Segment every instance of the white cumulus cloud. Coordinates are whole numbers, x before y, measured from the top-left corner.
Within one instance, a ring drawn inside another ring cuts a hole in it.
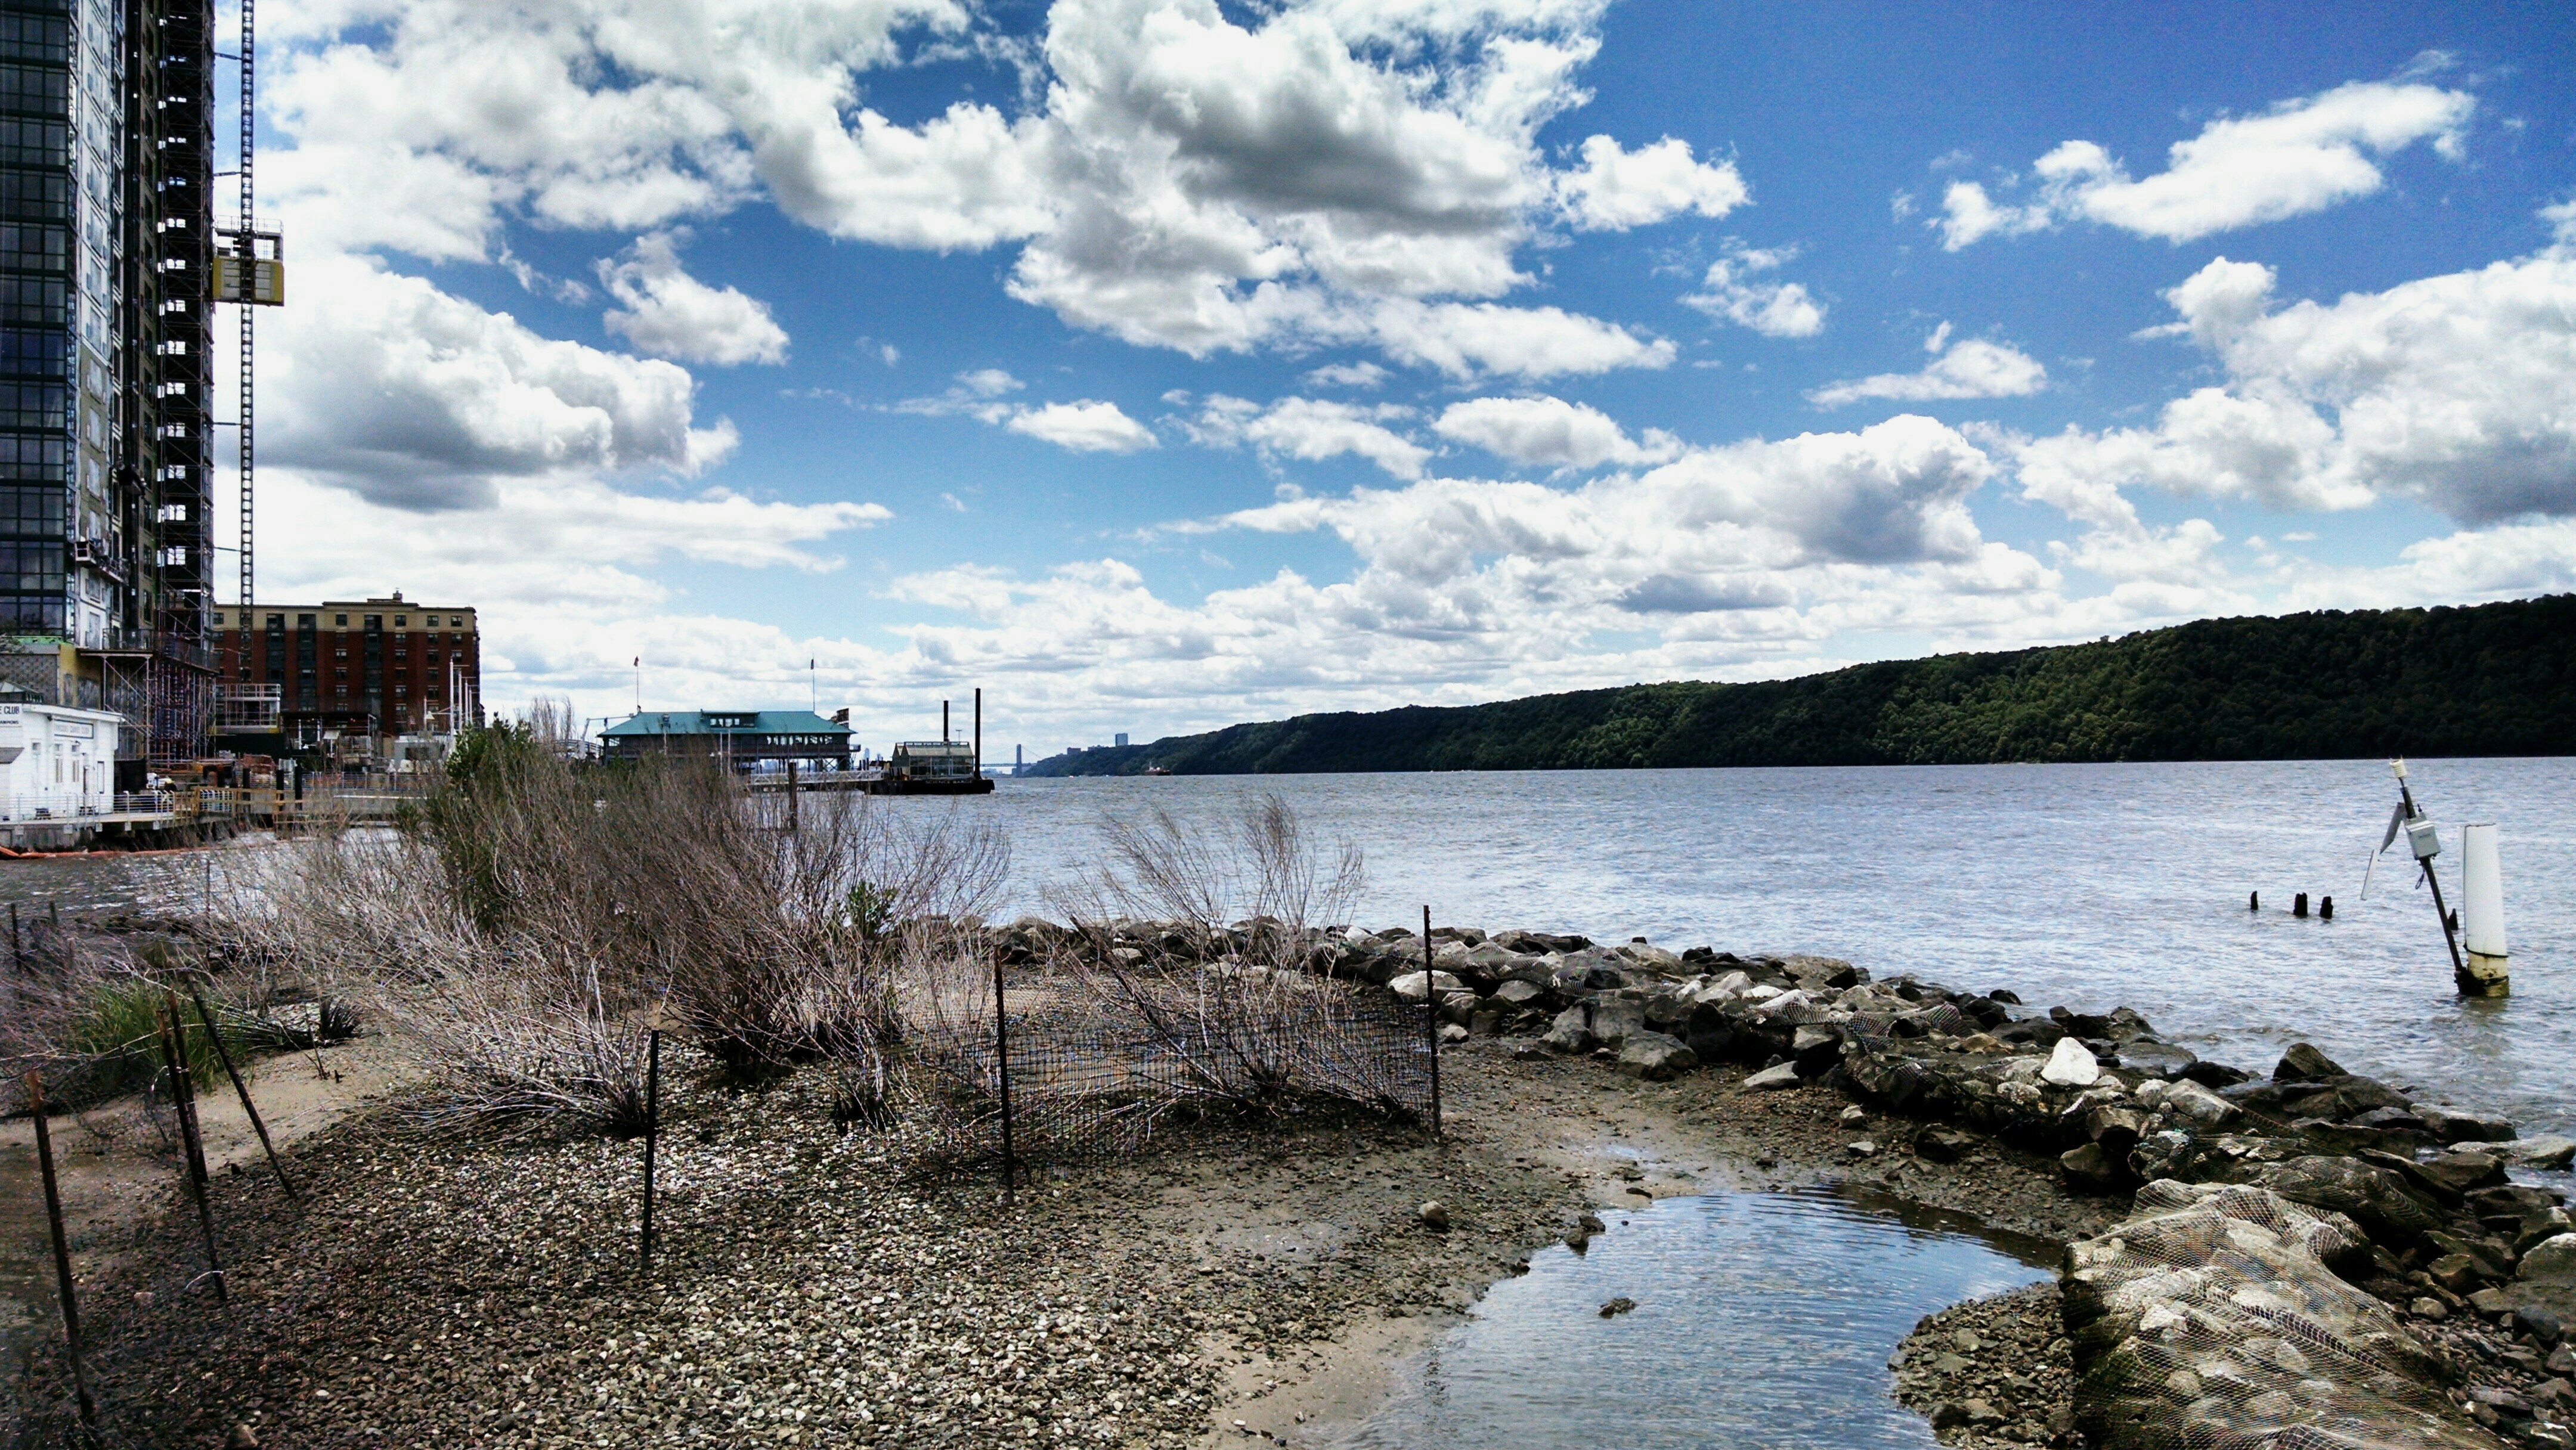
[[[1717,219],[1750,200],[1749,190],[1732,162],[1704,163],[1695,159],[1688,143],[1669,136],[1632,152],[1607,135],[1595,135],[1581,145],[1582,166],[1557,178],[1560,203],[1569,221],[1585,230],[1627,230],[1688,213]]]
[[[1080,400],[1071,403],[1059,402],[1021,410],[1009,417],[1005,426],[1011,431],[1038,438],[1076,452],[1130,453],[1159,446],[1152,432],[1110,401]]]
[[[1369,460],[1393,476],[1420,478],[1430,451],[1387,425],[1411,418],[1413,409],[1393,404],[1363,405],[1298,397],[1278,399],[1266,408],[1249,400],[1218,394],[1208,398],[1195,417],[1179,420],[1194,441],[1204,446],[1229,449],[1249,442],[1267,457],[1319,461],[1349,454]]]
[[[1796,248],[1752,249],[1730,242],[1728,254],[1710,265],[1699,291],[1679,300],[1713,318],[1742,325],[1766,336],[1784,338],[1814,336],[1822,330],[1826,310],[1802,284],[1763,277],[1796,257]]]
[[[2354,508],[2383,496],[2411,497],[2470,525],[2576,513],[2576,252],[2555,247],[2531,257],[2404,283],[2385,291],[2274,306],[2270,269],[2219,258],[2167,294],[2188,333],[2222,363],[2228,379],[2167,403],[2153,426],[2092,432],[2075,428],[2019,446],[2018,465],[2025,491],[2081,517],[2108,517],[2126,509],[2118,490],[2140,484],[2176,492],[2248,496],[2275,508]]]
[[[1592,407],[1549,396],[1471,399],[1449,406],[1432,425],[1437,434],[1517,463],[1589,469],[1605,464],[1632,465],[1666,462],[1681,452],[1680,441],[1662,430],[1647,429],[1642,440],[1631,438],[1616,420]]]
[[[1835,407],[1866,399],[1921,401],[2026,396],[2046,387],[2045,366],[2008,344],[1976,339],[1949,340],[1950,326],[1945,321],[1926,342],[1926,349],[1935,356],[1918,372],[1882,374],[1837,382],[1809,391],[1807,398],[1820,407]]]
[[[2386,180],[2375,161],[2427,140],[2442,157],[2460,159],[2476,101],[2472,95],[2423,83],[2357,82],[2277,105],[2261,115],[2220,118],[2170,148],[2165,171],[2137,180],[2098,143],[2072,139],[2051,150],[2033,165],[2037,194],[2025,204],[1997,203],[1979,182],[1955,182],[1946,190],[1942,215],[1930,220],[1948,250],[1958,250],[1988,236],[2023,234],[2078,218],[2175,243],[2322,210],[2378,191]]]
[[[516,321],[361,259],[325,256],[300,263],[297,283],[307,305],[283,310],[263,373],[262,462],[307,471],[372,501],[422,510],[488,504],[497,478],[642,469],[692,475],[726,457],[737,441],[731,425],[696,426],[693,379],[681,367],[540,336]]]
[[[789,338],[764,305],[733,287],[715,288],[688,275],[676,253],[687,234],[664,232],[642,236],[622,259],[598,264],[599,279],[624,308],[603,314],[607,330],[627,337],[639,350],[657,356],[722,365],[786,362]]]

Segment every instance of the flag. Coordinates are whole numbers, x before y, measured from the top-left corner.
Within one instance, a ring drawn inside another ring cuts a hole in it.
[[[2401,800],[2393,809],[2378,853],[2383,853],[2393,843],[2406,821],[2405,803]]]

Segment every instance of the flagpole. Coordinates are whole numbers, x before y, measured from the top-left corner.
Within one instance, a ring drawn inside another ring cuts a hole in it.
[[[634,658],[633,663],[635,674],[635,712],[639,717],[641,714],[640,683],[640,654]]]

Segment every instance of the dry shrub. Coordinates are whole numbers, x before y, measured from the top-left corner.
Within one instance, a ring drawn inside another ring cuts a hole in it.
[[[1269,794],[1249,801],[1223,831],[1202,834],[1162,809],[1103,823],[1104,861],[1089,879],[1054,894],[1082,941],[1065,959],[1066,974],[1089,1000],[1107,1038],[1136,1043],[1138,1063],[1110,1080],[1110,1090],[1140,1099],[1148,1116],[1184,1104],[1226,1104],[1263,1110],[1301,1099],[1337,1100],[1409,1112],[1410,1041],[1382,1007],[1333,974],[1330,923],[1346,919],[1364,883],[1362,857],[1348,840],[1327,845],[1312,839],[1283,800]]]
[[[859,1080],[882,1079],[882,1044],[895,1033],[894,969],[905,924],[978,911],[996,891],[1008,857],[997,836],[949,814],[907,814],[850,794],[807,797],[790,832],[783,811],[716,762],[670,758],[601,766],[568,761],[553,721],[543,711],[522,725],[478,733],[452,760],[450,778],[402,831],[329,834],[283,864],[244,935],[309,979],[347,982],[428,1070],[440,1091],[430,1120],[444,1124],[530,1119],[623,1131],[637,1122],[647,1027],[657,1019],[688,1033],[732,1072],[753,1076],[818,1056],[853,1062]]]

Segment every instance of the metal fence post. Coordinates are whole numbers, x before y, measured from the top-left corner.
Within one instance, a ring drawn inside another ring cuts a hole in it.
[[[1004,1197],[1006,1205],[1014,1201],[1016,1177],[1006,1005],[1002,961],[998,951],[993,957],[999,1094],[1000,1098]]]
[[[205,999],[194,981],[188,983],[192,999],[220,1060],[256,1132],[274,1172],[287,1196],[292,1200],[298,1196],[274,1148],[271,1137],[239,1071],[229,1055]]]
[[[648,1031],[648,1060],[646,1118],[641,1237],[641,1258],[644,1269],[649,1272],[652,1259],[654,1231],[655,1177],[658,1140],[658,1067],[661,1030],[655,1027]]]
[[[1426,1011],[1427,1028],[1430,1050],[1431,1122],[1435,1137],[1442,1136],[1439,1015],[1440,1003],[1436,983],[1430,906],[1423,907]]]
[[[59,1303],[65,1326],[67,1349],[74,1380],[80,1417],[84,1424],[95,1423],[95,1405],[85,1375],[75,1289],[57,1181],[50,1146],[50,1137],[40,1078],[35,1072],[28,1072],[24,1080],[32,1115],[57,1277]]]
[[[228,1302],[228,1293],[220,1260],[216,1232],[211,1209],[210,1187],[194,1106],[193,1092],[184,1052],[184,1024],[176,1009],[175,995],[165,989],[165,1011],[161,1019],[162,1037],[175,1114],[179,1121],[189,1183],[201,1223],[211,1276],[218,1302]]]

